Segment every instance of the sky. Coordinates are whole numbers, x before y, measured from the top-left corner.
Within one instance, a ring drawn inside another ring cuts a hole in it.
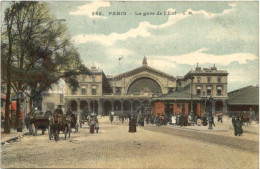
[[[65,23],[72,39],[80,54],[83,62],[89,67],[93,65],[103,70],[106,75],[116,75],[133,69],[141,66],[144,55],[147,59],[148,65],[157,69],[175,76],[183,76],[191,70],[195,68],[197,64],[201,67],[211,67],[215,64],[218,70],[228,70],[228,92],[249,85],[255,85],[259,83],[259,34],[258,27],[259,19],[258,2],[159,2],[110,2],[106,1],[90,2],[83,1],[75,2],[57,2],[47,2],[50,6],[50,11],[58,19],[66,19]]]

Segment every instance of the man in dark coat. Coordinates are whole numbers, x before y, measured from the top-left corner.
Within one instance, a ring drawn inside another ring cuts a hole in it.
[[[129,120],[129,132],[136,132],[136,121],[134,116],[131,116]]]
[[[237,117],[234,124],[234,128],[235,136],[240,135],[238,136],[242,135],[243,131],[242,127],[243,123],[241,117]]]
[[[111,113],[110,115],[110,120],[112,124],[114,117]]]
[[[180,113],[179,120],[179,125],[182,126],[184,125],[184,116],[181,114]]]

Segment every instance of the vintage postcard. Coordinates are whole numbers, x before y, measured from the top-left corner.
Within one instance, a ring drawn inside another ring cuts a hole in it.
[[[53,1],[1,1],[1,168],[197,168],[201,169],[216,168],[259,168],[259,1],[253,1]]]

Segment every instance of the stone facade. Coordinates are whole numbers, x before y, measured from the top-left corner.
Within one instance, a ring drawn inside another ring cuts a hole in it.
[[[91,67],[91,75],[83,75],[79,76],[80,86],[77,91],[73,91],[68,87],[66,88],[64,97],[66,110],[68,107],[75,113],[80,114],[78,113],[84,109],[98,114],[108,115],[112,112],[116,113],[132,113],[137,111],[141,105],[146,105],[148,111],[152,111],[156,115],[160,108],[160,114],[164,113],[165,107],[162,103],[172,102],[171,105],[171,113],[174,113],[181,108],[177,104],[184,105],[186,113],[189,112],[190,102],[194,99],[194,103],[199,105],[194,108],[201,114],[202,109],[206,108],[200,105],[206,105],[207,99],[209,96],[213,96],[215,103],[221,102],[221,107],[220,111],[226,111],[227,89],[227,77],[228,73],[226,71],[218,70],[215,66],[210,69],[202,69],[198,67],[194,70],[192,70],[182,77],[176,77],[148,66],[146,58],[145,57],[141,66],[127,72],[114,76],[106,76],[102,70],[96,69],[96,67]],[[186,93],[185,97],[182,97],[170,96],[176,93]],[[191,95],[197,96],[192,99]],[[173,104],[175,100],[176,105]]]

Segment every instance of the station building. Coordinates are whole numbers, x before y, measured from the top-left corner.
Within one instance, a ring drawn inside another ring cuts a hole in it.
[[[210,95],[214,98],[212,109],[213,113],[220,112],[226,113],[227,109],[227,102],[228,98],[227,93],[227,80],[228,74],[226,70],[219,70],[214,66],[210,68],[201,68],[197,66],[194,70],[189,71],[185,76],[174,76],[149,66],[146,58],[144,58],[140,67],[134,69],[114,76],[106,76],[104,72],[94,66],[90,69],[92,75],[82,75],[78,77],[80,87],[76,90],[72,90],[68,87],[66,87],[64,96],[65,104],[65,109],[71,108],[73,112],[78,114],[85,109],[96,114],[108,115],[112,112],[116,113],[134,113],[142,106],[148,107],[145,111],[150,111],[155,115],[164,114],[166,110],[173,114],[181,113],[188,114],[193,108],[193,112],[198,115],[203,115],[206,110]]]

